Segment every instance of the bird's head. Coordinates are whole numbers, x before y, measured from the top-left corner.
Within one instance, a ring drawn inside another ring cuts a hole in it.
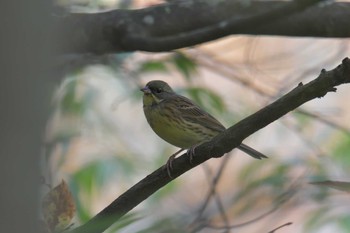
[[[145,106],[146,105],[151,105],[158,104],[169,97],[175,94],[175,93],[172,89],[166,82],[159,80],[154,80],[147,83],[146,86],[140,89],[144,94],[143,101]]]

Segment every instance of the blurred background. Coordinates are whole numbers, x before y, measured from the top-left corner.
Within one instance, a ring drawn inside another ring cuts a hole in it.
[[[46,143],[43,161],[43,173],[50,185],[55,186],[64,178],[73,194],[76,207],[75,226],[84,223],[133,185],[166,162],[169,156],[178,149],[162,140],[151,130],[144,116],[142,106],[142,93],[138,90],[151,80],[158,79],[166,81],[179,93],[192,99],[228,127],[265,106],[297,86],[299,82],[305,83],[317,77],[322,69],[334,69],[349,52],[349,40],[272,37],[233,36],[192,48],[179,50],[175,52],[154,54],[137,52],[98,56],[70,56],[57,63],[59,83],[52,99],[52,109],[46,132]],[[124,233],[181,232],[268,232],[289,222],[293,223],[276,231],[285,233],[308,232],[350,232],[349,193],[326,186],[314,185],[309,183],[327,180],[350,181],[350,131],[349,86],[344,85],[339,87],[336,93],[330,93],[324,98],[311,101],[251,136],[243,142],[267,155],[269,159],[258,161],[235,149],[221,159],[213,159],[179,177],[136,208],[107,231]],[[112,0],[57,0],[57,5],[73,12],[95,12],[120,8],[143,8],[162,1]]]

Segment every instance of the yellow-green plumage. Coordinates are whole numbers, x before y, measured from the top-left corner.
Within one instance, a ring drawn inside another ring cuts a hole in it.
[[[151,127],[157,135],[169,143],[175,146],[183,149],[187,149],[197,145],[203,142],[208,141],[221,132],[225,130],[224,126],[207,112],[203,110],[189,99],[175,93],[168,84],[162,81],[156,80],[148,83],[145,87],[140,90],[144,92],[143,101],[143,107],[146,118]],[[256,158],[260,159],[266,156],[255,150],[243,144],[241,144],[238,148]]]
[[[192,146],[204,141],[209,140],[221,131],[215,130],[211,130],[187,118],[182,117],[181,109],[176,108],[175,100],[164,100],[164,102],[154,105],[144,106],[145,115],[149,124],[156,134],[169,143],[175,146],[186,149]]]

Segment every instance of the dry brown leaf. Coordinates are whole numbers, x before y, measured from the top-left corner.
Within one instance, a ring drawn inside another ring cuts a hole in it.
[[[42,210],[44,219],[51,232],[61,231],[65,229],[70,223],[75,213],[75,206],[73,198],[71,193],[65,181],[63,180],[60,184],[48,192],[43,199],[42,204]]]

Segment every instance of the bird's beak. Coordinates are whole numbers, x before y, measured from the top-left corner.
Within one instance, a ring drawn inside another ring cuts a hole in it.
[[[139,90],[145,93],[143,94],[151,94],[151,89],[150,91],[149,87],[146,86],[142,88]]]

